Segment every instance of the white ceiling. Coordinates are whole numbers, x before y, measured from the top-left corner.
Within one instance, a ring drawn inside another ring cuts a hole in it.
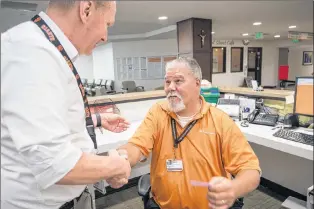
[[[313,32],[313,0],[301,0],[293,1],[289,0],[279,1],[275,0],[269,1],[259,1],[256,0],[252,1],[117,1],[117,13],[115,25],[109,29],[109,40],[147,39],[176,38],[176,22],[193,17],[212,19],[213,23],[214,39],[243,39],[242,33],[254,34],[256,32],[262,32],[271,34],[264,39],[273,39],[274,34],[280,34],[282,39],[287,39],[287,35],[289,30],[305,32]],[[3,32],[8,28],[23,21],[30,19],[34,13],[28,12],[24,12],[0,8],[0,31]],[[44,9],[47,5],[47,1],[32,1],[40,4],[37,12]],[[168,20],[164,21],[157,20],[159,16],[168,16]],[[255,21],[262,22],[261,26],[252,26]],[[297,29],[289,29],[288,25],[296,25]],[[19,0],[24,2],[26,0]]]

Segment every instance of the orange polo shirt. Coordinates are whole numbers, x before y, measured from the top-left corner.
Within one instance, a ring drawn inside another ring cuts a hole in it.
[[[239,171],[247,169],[252,169],[260,171],[259,163],[258,159],[241,131],[229,116],[220,110],[206,103],[202,96],[203,103],[201,110],[195,117],[198,121],[184,139],[175,150],[177,159],[182,160],[183,164],[183,171],[175,172],[167,171],[166,164],[166,159],[174,159],[174,143],[172,135],[171,122],[171,117],[178,121],[176,115],[168,109],[167,101],[158,102],[150,109],[145,118],[129,142],[137,146],[146,157],[152,152],[152,158],[150,171],[153,197],[162,209],[199,209],[208,208],[207,191],[207,187],[193,187],[189,181],[194,180],[208,182],[215,176],[226,176],[226,172],[235,176]],[[176,122],[178,136],[185,130]]]

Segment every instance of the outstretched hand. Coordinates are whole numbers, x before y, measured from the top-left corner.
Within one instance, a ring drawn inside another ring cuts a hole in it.
[[[209,207],[211,208],[220,209],[227,209],[232,206],[235,201],[237,197],[236,197],[233,185],[231,180],[224,177],[213,177],[209,183],[208,192]]]
[[[126,121],[126,119],[121,116],[117,114],[111,113],[102,113],[100,114],[101,118],[101,124],[103,128],[109,131],[116,132],[114,133],[119,133],[127,130],[127,128],[129,128],[130,123]]]

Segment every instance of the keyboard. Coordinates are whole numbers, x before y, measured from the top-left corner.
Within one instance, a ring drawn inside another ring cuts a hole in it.
[[[279,116],[274,114],[258,114],[255,118],[253,122],[252,122],[253,124],[264,125],[271,126],[275,126],[278,120]]]
[[[216,105],[240,105],[240,100],[238,99],[229,99],[221,98],[218,100],[218,104]]]
[[[281,129],[279,130],[273,134],[273,136],[281,138],[288,140],[297,142],[313,146],[314,136],[309,134],[302,133],[289,130],[283,129]]]

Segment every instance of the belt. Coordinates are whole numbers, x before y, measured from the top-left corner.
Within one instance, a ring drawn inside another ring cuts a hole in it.
[[[83,193],[78,197],[77,197],[74,199],[68,202],[67,202],[60,207],[59,209],[72,209],[74,206],[74,200],[78,201],[82,195]]]

